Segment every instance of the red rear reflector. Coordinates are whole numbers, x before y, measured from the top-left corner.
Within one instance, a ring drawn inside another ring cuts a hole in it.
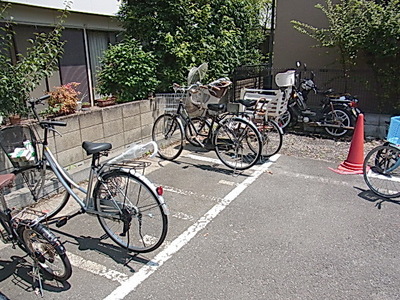
[[[351,101],[349,105],[351,106],[349,107],[358,107],[358,103],[355,101]]]
[[[160,186],[156,188],[156,191],[158,195],[162,196],[163,194],[163,190],[162,186]]]

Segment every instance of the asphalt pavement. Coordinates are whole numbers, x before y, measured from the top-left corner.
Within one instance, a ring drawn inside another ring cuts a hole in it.
[[[278,299],[400,299],[400,244],[399,227],[400,203],[379,198],[369,191],[361,175],[339,175],[328,169],[337,167],[329,162],[279,155],[244,172],[234,172],[220,164],[214,152],[196,152],[189,149],[173,163],[154,159],[151,168],[147,170],[147,177],[156,184],[164,187],[166,201],[171,211],[167,241],[157,251],[144,255],[134,255],[121,249],[105,236],[95,217],[80,215],[61,228],[52,229],[64,241],[73,267],[73,274],[70,280],[62,285],[51,280],[44,283],[44,299]],[[0,243],[0,299],[38,299],[31,287],[30,260],[22,251]],[[75,209],[72,200],[66,211]]]

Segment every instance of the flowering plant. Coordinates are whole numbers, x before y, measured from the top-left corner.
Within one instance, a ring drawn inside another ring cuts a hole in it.
[[[75,89],[80,83],[75,82],[71,82],[58,87],[55,87],[53,91],[49,92],[50,97],[48,102],[49,106],[48,108],[44,113],[58,116],[61,115],[65,115],[74,113],[76,109],[77,103],[79,99],[80,92]]]

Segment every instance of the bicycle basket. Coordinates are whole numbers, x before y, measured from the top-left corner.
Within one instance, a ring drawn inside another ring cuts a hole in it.
[[[34,133],[31,128],[25,125],[16,125],[18,126],[6,127],[0,130],[0,145],[2,149],[5,153],[9,159],[14,168],[18,168],[36,164],[37,160],[37,140]]]
[[[164,93],[160,94],[156,94],[155,97],[157,102],[158,100],[161,110],[164,110],[165,113],[176,113],[178,108],[179,102],[182,97],[184,97],[184,93]]]
[[[396,117],[392,117],[390,122],[389,129],[387,137],[387,139],[390,143],[398,145],[400,144],[400,116],[394,116]]]

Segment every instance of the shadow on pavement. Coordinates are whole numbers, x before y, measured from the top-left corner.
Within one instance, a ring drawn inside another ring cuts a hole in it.
[[[383,202],[384,203],[390,203],[400,205],[400,200],[396,200],[388,198],[382,197],[376,194],[370,190],[365,190],[358,187],[353,187],[361,191],[358,195],[361,198],[367,201],[371,202],[375,202],[375,207],[376,207],[381,210]]]
[[[24,257],[12,256],[10,261],[0,260],[0,282],[3,281],[12,276],[11,282],[16,286],[21,289],[27,292],[35,292],[35,288],[33,279],[32,268],[32,264],[27,261]],[[43,274],[41,274],[42,283],[42,287],[44,291],[56,292],[60,292],[68,290],[72,287],[70,285],[67,281],[62,283],[51,279],[47,277]],[[5,299],[9,299],[6,296],[0,293],[0,300]]]

